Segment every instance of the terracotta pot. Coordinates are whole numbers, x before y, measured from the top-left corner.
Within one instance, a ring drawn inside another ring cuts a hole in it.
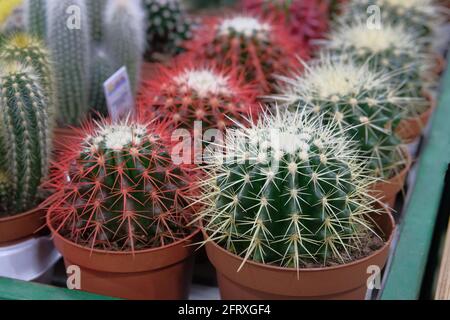
[[[0,246],[10,245],[14,243],[25,239],[30,237],[45,225],[45,211],[36,208],[20,214],[3,218],[0,218]]]
[[[382,181],[375,184],[371,187],[370,194],[374,197],[379,199],[382,203],[387,205],[389,208],[393,208],[395,204],[396,198],[398,193],[402,191],[405,183],[406,177],[411,167],[412,162],[411,155],[405,150],[404,155],[405,153],[406,162],[405,166],[402,171],[397,174],[397,175],[386,181]]]
[[[404,143],[410,143],[420,137],[424,128],[425,128],[436,106],[436,101],[434,97],[429,93],[427,92],[423,95],[426,97],[430,104],[426,111],[416,117],[402,120],[397,128],[396,133],[401,138]]]
[[[199,230],[182,240],[164,247],[153,249],[135,251],[134,254],[130,252],[117,252],[92,249],[78,245],[66,239],[56,232],[47,215],[47,224],[52,232],[54,243],[59,252],[63,255],[66,268],[72,265],[79,266],[80,272],[81,290],[102,295],[127,299],[152,300],[156,299],[173,300],[187,299],[191,281],[195,247],[192,243]]]
[[[383,247],[369,256],[351,263],[331,267],[298,269],[290,268],[284,268],[266,265],[250,261],[246,262],[240,271],[237,271],[244,260],[240,257],[230,253],[211,241],[206,242],[206,248],[209,258],[217,271],[219,286],[222,299],[229,300],[252,300],[259,299],[268,300],[285,299],[364,299],[367,290],[368,266],[377,266],[381,269],[385,266],[389,253],[389,248],[394,234],[395,224],[391,214],[386,210],[384,214],[371,216],[384,234],[386,242]]]

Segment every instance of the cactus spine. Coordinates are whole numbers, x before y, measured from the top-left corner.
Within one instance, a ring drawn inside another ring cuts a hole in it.
[[[57,104],[59,108],[59,116],[62,123],[75,125],[81,122],[89,110],[88,95],[90,67],[89,61],[90,47],[90,35],[86,2],[83,0],[47,0],[47,27],[49,47],[54,62],[57,100]],[[76,8],[77,15],[71,21],[69,8]],[[76,23],[80,23],[79,27]]]
[[[132,90],[136,92],[138,84],[143,55],[145,48],[145,41],[144,14],[139,1],[133,0],[113,0],[106,8],[104,25],[105,37],[105,44],[107,51],[112,54],[118,68],[125,65],[129,74]]]
[[[26,0],[25,7],[25,14],[26,18],[27,30],[30,34],[40,38],[41,39],[46,39],[46,27],[47,29],[46,22],[47,17],[46,6],[46,0]]]
[[[103,38],[103,14],[106,8],[108,0],[93,0],[87,2],[88,10],[90,22],[91,32],[91,37],[94,42],[101,42]]]
[[[186,225],[192,220],[193,208],[187,206],[193,194],[192,182],[195,176],[188,165],[175,165],[171,159],[171,142],[164,124],[148,125],[137,122],[125,121],[117,124],[101,123],[90,128],[83,134],[84,140],[68,147],[59,164],[55,165],[49,187],[54,193],[47,201],[51,221],[60,232],[76,243],[93,248],[111,250],[131,251],[157,247],[169,244],[190,234],[191,228]],[[70,180],[64,179],[69,174]]]
[[[320,117],[307,117],[302,113],[281,112],[274,116],[266,114],[262,116],[258,123],[247,129],[243,128],[227,133],[225,158],[221,153],[215,155],[208,170],[211,177],[205,184],[203,196],[205,208],[201,215],[210,238],[229,251],[244,258],[244,263],[248,260],[285,267],[300,268],[311,262],[326,265],[330,259],[337,259],[341,262],[348,261],[350,248],[359,246],[358,239],[371,233],[371,224],[365,215],[372,211],[371,206],[375,200],[368,195],[367,186],[372,182],[362,169],[364,164],[353,144],[332,125],[323,123]]]
[[[36,204],[36,195],[42,179],[47,175],[51,149],[49,124],[47,107],[48,101],[39,80],[39,76],[33,68],[16,62],[12,62],[5,65],[0,80],[1,104],[1,139],[2,153],[7,161],[2,162],[3,169],[11,180],[12,196],[9,209],[12,213],[23,212]]]
[[[367,63],[360,66],[350,61],[346,61],[342,58],[335,58],[325,55],[306,68],[302,74],[292,78],[282,78],[287,86],[281,90],[282,94],[272,98],[293,109],[305,109],[314,113],[323,114],[326,121],[337,122],[340,130],[356,140],[363,156],[369,159],[369,167],[373,175],[380,178],[388,179],[396,175],[404,166],[404,155],[400,140],[393,134],[401,119],[405,118],[405,105],[414,101],[414,99],[398,97],[395,87],[391,85],[389,78],[380,73],[371,72],[367,67]]]

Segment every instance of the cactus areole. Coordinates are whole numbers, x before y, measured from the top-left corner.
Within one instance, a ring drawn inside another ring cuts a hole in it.
[[[132,251],[159,247],[176,242],[188,236],[194,228],[187,227],[193,213],[193,207],[189,206],[194,190],[193,186],[195,174],[189,165],[175,165],[171,159],[171,145],[166,133],[167,129],[165,124],[144,124],[127,120],[113,125],[106,122],[89,125],[85,129],[81,140],[68,148],[61,160],[53,164],[52,177],[45,185],[55,193],[43,204],[48,207],[49,221],[59,234],[78,244],[96,249],[118,251]]]

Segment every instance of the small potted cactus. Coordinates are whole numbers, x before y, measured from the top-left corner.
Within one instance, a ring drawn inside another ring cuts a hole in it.
[[[279,0],[275,1],[269,0],[244,0],[242,4],[243,9],[250,13],[263,17],[271,21],[282,21],[295,40],[299,48],[312,47],[312,40],[323,38],[328,29],[329,19],[329,4],[327,0],[313,0],[309,1],[297,0]]]
[[[204,184],[203,196],[204,210],[200,211],[199,218],[202,222],[206,248],[209,258],[217,270],[220,291],[223,299],[364,299],[367,290],[368,266],[384,267],[395,227],[393,219],[389,212],[374,208],[375,198],[370,195],[368,187],[373,180],[365,170],[365,161],[358,156],[358,150],[352,141],[338,132],[336,124],[323,122],[320,116],[308,115],[303,112],[292,113],[283,111],[274,115],[264,114],[257,123],[248,128],[242,127],[228,132],[225,142],[226,154],[216,153],[209,159],[210,165],[207,173],[211,176]]]
[[[50,88],[52,81],[51,68],[46,50],[39,41],[22,34],[18,34],[6,40],[0,56],[0,182],[1,186],[0,231],[0,243],[6,243],[29,237],[39,229],[44,223],[44,212],[36,207],[44,197],[40,189],[41,183],[48,173],[49,161],[51,153],[51,133],[53,114],[50,106],[51,96]]]
[[[327,49],[335,54],[346,57],[360,64],[368,63],[370,69],[375,72],[382,72],[389,75],[392,87],[396,87],[398,97],[404,97],[415,103],[408,104],[405,117],[400,123],[397,129],[398,136],[406,143],[411,142],[420,136],[423,129],[428,121],[436,103],[429,89],[434,84],[426,78],[430,74],[432,67],[432,56],[424,48],[423,41],[406,28],[403,24],[397,23],[384,22],[383,27],[379,29],[369,29],[365,21],[356,19],[351,24],[344,21],[328,35],[328,39],[325,43]]]
[[[196,32],[192,41],[188,41],[185,46],[194,57],[194,59],[204,59],[218,63],[242,76],[246,82],[255,82],[261,95],[272,93],[276,83],[275,74],[285,74],[297,65],[296,55],[304,59],[308,57],[307,49],[295,50],[293,45],[295,42],[283,27],[256,17],[248,15],[236,15],[228,18],[213,19],[207,22]]]
[[[201,121],[203,131],[210,129],[218,129],[223,130],[227,127],[233,126],[235,122],[243,122],[247,119],[257,119],[256,90],[250,85],[246,84],[239,78],[226,69],[202,62],[195,62],[188,59],[176,59],[169,68],[161,65],[156,71],[153,79],[143,83],[137,105],[138,112],[146,119],[162,119],[171,123],[171,127],[193,130],[195,121]]]
[[[362,64],[358,64],[343,57],[334,57],[324,52],[321,57],[314,61],[300,74],[289,78],[285,77],[280,79],[286,84],[279,95],[274,95],[272,99],[291,109],[305,109],[318,114],[323,114],[326,121],[337,122],[341,131],[357,141],[362,154],[369,159],[369,167],[371,175],[381,180],[373,188],[383,202],[393,207],[397,194],[402,190],[405,178],[411,163],[410,155],[406,151],[400,139],[396,136],[395,131],[405,112],[405,106],[415,101],[411,98],[401,97],[389,81],[389,77],[383,73],[370,71],[368,67],[369,62]]]
[[[192,221],[195,207],[191,202],[195,194],[196,173],[191,165],[175,164],[171,157],[171,141],[167,124],[154,122],[150,124],[136,120],[126,120],[116,123],[103,120],[85,126],[79,138],[68,144],[58,161],[53,164],[51,177],[44,185],[54,193],[42,204],[47,208],[47,224],[53,235],[55,245],[63,256],[66,266],[74,265],[80,268],[81,290],[116,297],[134,299],[187,299],[195,246],[191,246],[199,229],[194,225],[188,226]]]

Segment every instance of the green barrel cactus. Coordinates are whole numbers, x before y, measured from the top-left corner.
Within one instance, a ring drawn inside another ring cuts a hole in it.
[[[19,213],[27,210],[36,205],[38,189],[43,178],[47,176],[51,149],[51,136],[48,112],[48,100],[41,84],[39,75],[31,66],[15,62],[10,62],[2,65],[0,75],[0,145],[2,149],[0,157],[0,171],[10,179],[10,197],[7,205],[8,213]]]
[[[242,127],[235,131],[228,131],[224,145],[225,157],[222,152],[212,153],[208,173],[211,178],[205,182],[203,197],[205,207],[200,216],[210,239],[234,254],[243,258],[243,264],[249,260],[283,267],[300,268],[312,263],[327,265],[330,260],[344,262],[350,259],[350,248],[359,246],[359,239],[371,233],[371,224],[367,216],[375,199],[369,196],[367,189],[372,180],[365,172],[365,161],[359,155],[354,143],[336,130],[335,124],[328,124],[319,116],[302,113],[281,112],[274,115],[264,114],[260,120],[249,128]]]
[[[25,0],[25,21],[28,33],[41,39],[45,39],[46,37],[47,23],[46,0]]]
[[[390,85],[389,78],[382,73],[376,73],[369,70],[367,64],[359,65],[351,61],[347,61],[342,58],[334,57],[324,54],[317,60],[313,62],[299,75],[291,77],[279,77],[286,85],[280,89],[281,93],[271,98],[292,110],[303,109],[319,114],[323,114],[326,121],[337,123],[340,130],[356,140],[363,156],[369,159],[369,168],[374,176],[379,178],[388,179],[396,175],[403,167],[405,161],[401,141],[394,133],[399,123],[406,115],[405,106],[415,100],[411,98],[398,97],[396,89]]]
[[[130,82],[133,92],[136,92],[139,83],[141,65],[145,48],[145,16],[140,1],[132,0],[125,1],[123,0],[111,0],[106,9],[104,19],[104,29],[105,47],[108,53],[111,54],[116,64],[116,69],[126,65],[129,76]]]
[[[194,23],[188,16],[180,0],[143,0],[147,14],[147,52],[146,56],[149,61],[153,53],[157,53],[173,55],[182,52],[182,43],[186,40],[191,39],[193,35],[191,30]]]
[[[47,29],[48,35],[47,40],[52,59],[54,63],[54,68],[56,88],[55,87],[59,119],[62,124],[78,125],[84,118],[89,110],[89,102],[88,100],[90,72],[90,59],[89,59],[91,43],[90,38],[90,32],[87,9],[86,0],[47,0]]]
[[[389,75],[392,87],[396,87],[398,97],[416,98],[417,102],[408,106],[408,112],[411,116],[415,116],[423,112],[428,104],[423,98],[423,90],[433,85],[431,81],[425,80],[425,76],[429,74],[433,64],[432,58],[421,43],[421,39],[406,29],[405,25],[385,22],[381,29],[368,29],[365,21],[357,20],[352,23],[342,22],[339,26],[331,31],[325,44],[327,49],[334,54],[345,57],[361,65],[367,63],[372,71]]]

